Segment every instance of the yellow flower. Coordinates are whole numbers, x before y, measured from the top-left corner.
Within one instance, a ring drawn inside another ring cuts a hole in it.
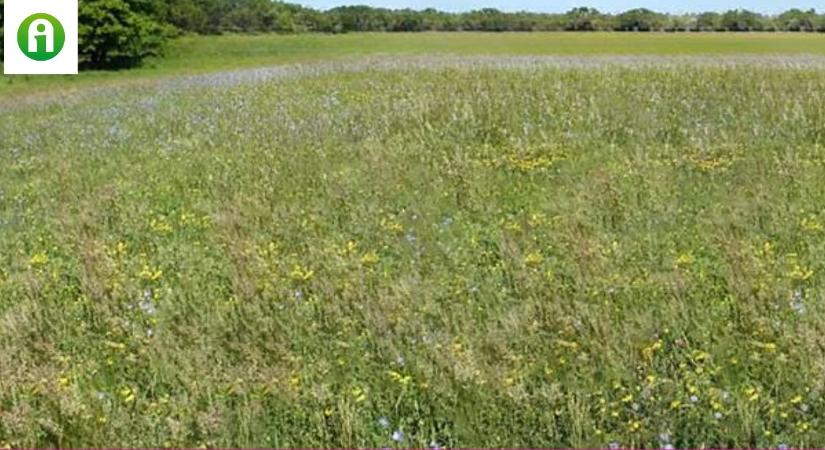
[[[643,355],[646,359],[651,360],[656,352],[660,350],[663,346],[663,342],[661,339],[654,342],[651,346],[645,347],[642,351]]]
[[[670,408],[673,409],[677,409],[681,406],[682,402],[679,400],[673,400],[670,404]]]
[[[122,388],[119,392],[120,395],[124,403],[130,403],[134,401],[135,399],[135,390],[132,388],[127,386],[127,387]]]
[[[152,268],[147,265],[144,265],[139,273],[139,277],[147,281],[156,281],[160,279],[163,275],[163,271],[159,269]]]
[[[356,241],[350,240],[345,244],[344,250],[344,254],[349,255],[350,255],[356,252],[358,247],[358,243]]]
[[[801,222],[801,226],[804,230],[814,232],[823,231],[825,228],[822,224],[818,222],[814,216],[810,216],[806,218],[803,218]]]
[[[173,230],[172,226],[166,222],[165,218],[161,218],[155,219],[150,220],[150,228],[155,232],[159,234],[167,234],[172,232]]]
[[[814,275],[814,271],[810,269],[801,266],[797,264],[795,264],[793,269],[788,273],[788,277],[794,280],[801,281],[806,281]]]
[[[525,265],[534,267],[540,265],[544,260],[543,256],[537,252],[530,252],[524,259]]]
[[[792,404],[797,404],[801,403],[802,399],[803,399],[801,395],[797,395],[791,399],[790,402]]]
[[[676,260],[677,267],[683,267],[691,265],[695,262],[695,258],[691,251],[680,255],[678,257]]]
[[[45,252],[40,252],[33,255],[30,259],[30,266],[33,268],[37,268],[45,266],[49,261],[49,259]]]
[[[399,234],[403,232],[403,226],[392,218],[386,219],[381,219],[381,227],[386,230],[393,233]]]
[[[314,275],[314,271],[310,270],[307,268],[297,264],[293,266],[293,270],[290,272],[290,276],[293,280],[300,281],[307,281],[311,279]]]
[[[366,400],[367,396],[366,397],[366,392],[361,388],[359,387],[355,387],[357,388],[352,389],[352,396],[353,396],[356,403],[360,403]]]
[[[365,254],[360,258],[361,264],[365,266],[371,266],[376,264],[380,261],[380,257],[373,251]]]

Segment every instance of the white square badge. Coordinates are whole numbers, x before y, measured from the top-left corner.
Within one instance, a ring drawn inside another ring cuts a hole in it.
[[[4,74],[78,74],[78,0],[4,0]]]

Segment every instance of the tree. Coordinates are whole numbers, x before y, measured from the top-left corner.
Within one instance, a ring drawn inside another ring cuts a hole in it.
[[[816,12],[812,9],[805,11],[797,9],[792,9],[781,14],[777,17],[777,21],[781,29],[788,31],[815,31],[817,27],[818,19]]]
[[[121,0],[82,0],[79,6],[79,57],[81,67],[95,69],[114,69],[132,67],[140,64],[146,57],[158,55],[169,35],[169,28],[158,22],[152,16],[139,13],[140,6],[137,2]]]
[[[603,21],[603,16],[596,8],[579,7],[573,9],[566,14],[567,23],[565,29],[569,31],[593,31],[601,29],[601,25]]]
[[[760,14],[745,10],[730,10],[722,15],[721,20],[721,27],[723,30],[740,32],[745,31],[762,31],[767,28],[764,19]]]
[[[615,22],[614,29],[618,31],[649,31],[662,29],[665,21],[664,16],[648,9],[640,8],[627,11],[618,15]]]

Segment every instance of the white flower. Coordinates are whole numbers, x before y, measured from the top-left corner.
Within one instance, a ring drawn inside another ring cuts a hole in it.
[[[402,442],[404,438],[404,434],[401,430],[397,430],[393,432],[391,437],[393,441],[398,442]]]

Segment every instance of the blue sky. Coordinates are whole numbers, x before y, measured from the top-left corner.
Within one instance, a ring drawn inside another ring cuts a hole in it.
[[[644,7],[658,11],[675,13],[703,11],[719,11],[740,8],[744,8],[764,13],[777,13],[793,7],[804,9],[815,8],[819,11],[825,11],[825,0],[793,0],[789,1],[775,0],[672,0],[666,1],[644,0],[592,0],[588,1],[558,0],[353,0],[349,1],[331,0],[292,0],[305,5],[322,9],[348,4],[364,4],[392,8],[407,8],[422,9],[430,7],[448,11],[462,11],[487,7],[492,7],[507,11],[527,10],[541,12],[564,12],[576,6],[593,6],[605,12],[616,12],[639,7]]]

